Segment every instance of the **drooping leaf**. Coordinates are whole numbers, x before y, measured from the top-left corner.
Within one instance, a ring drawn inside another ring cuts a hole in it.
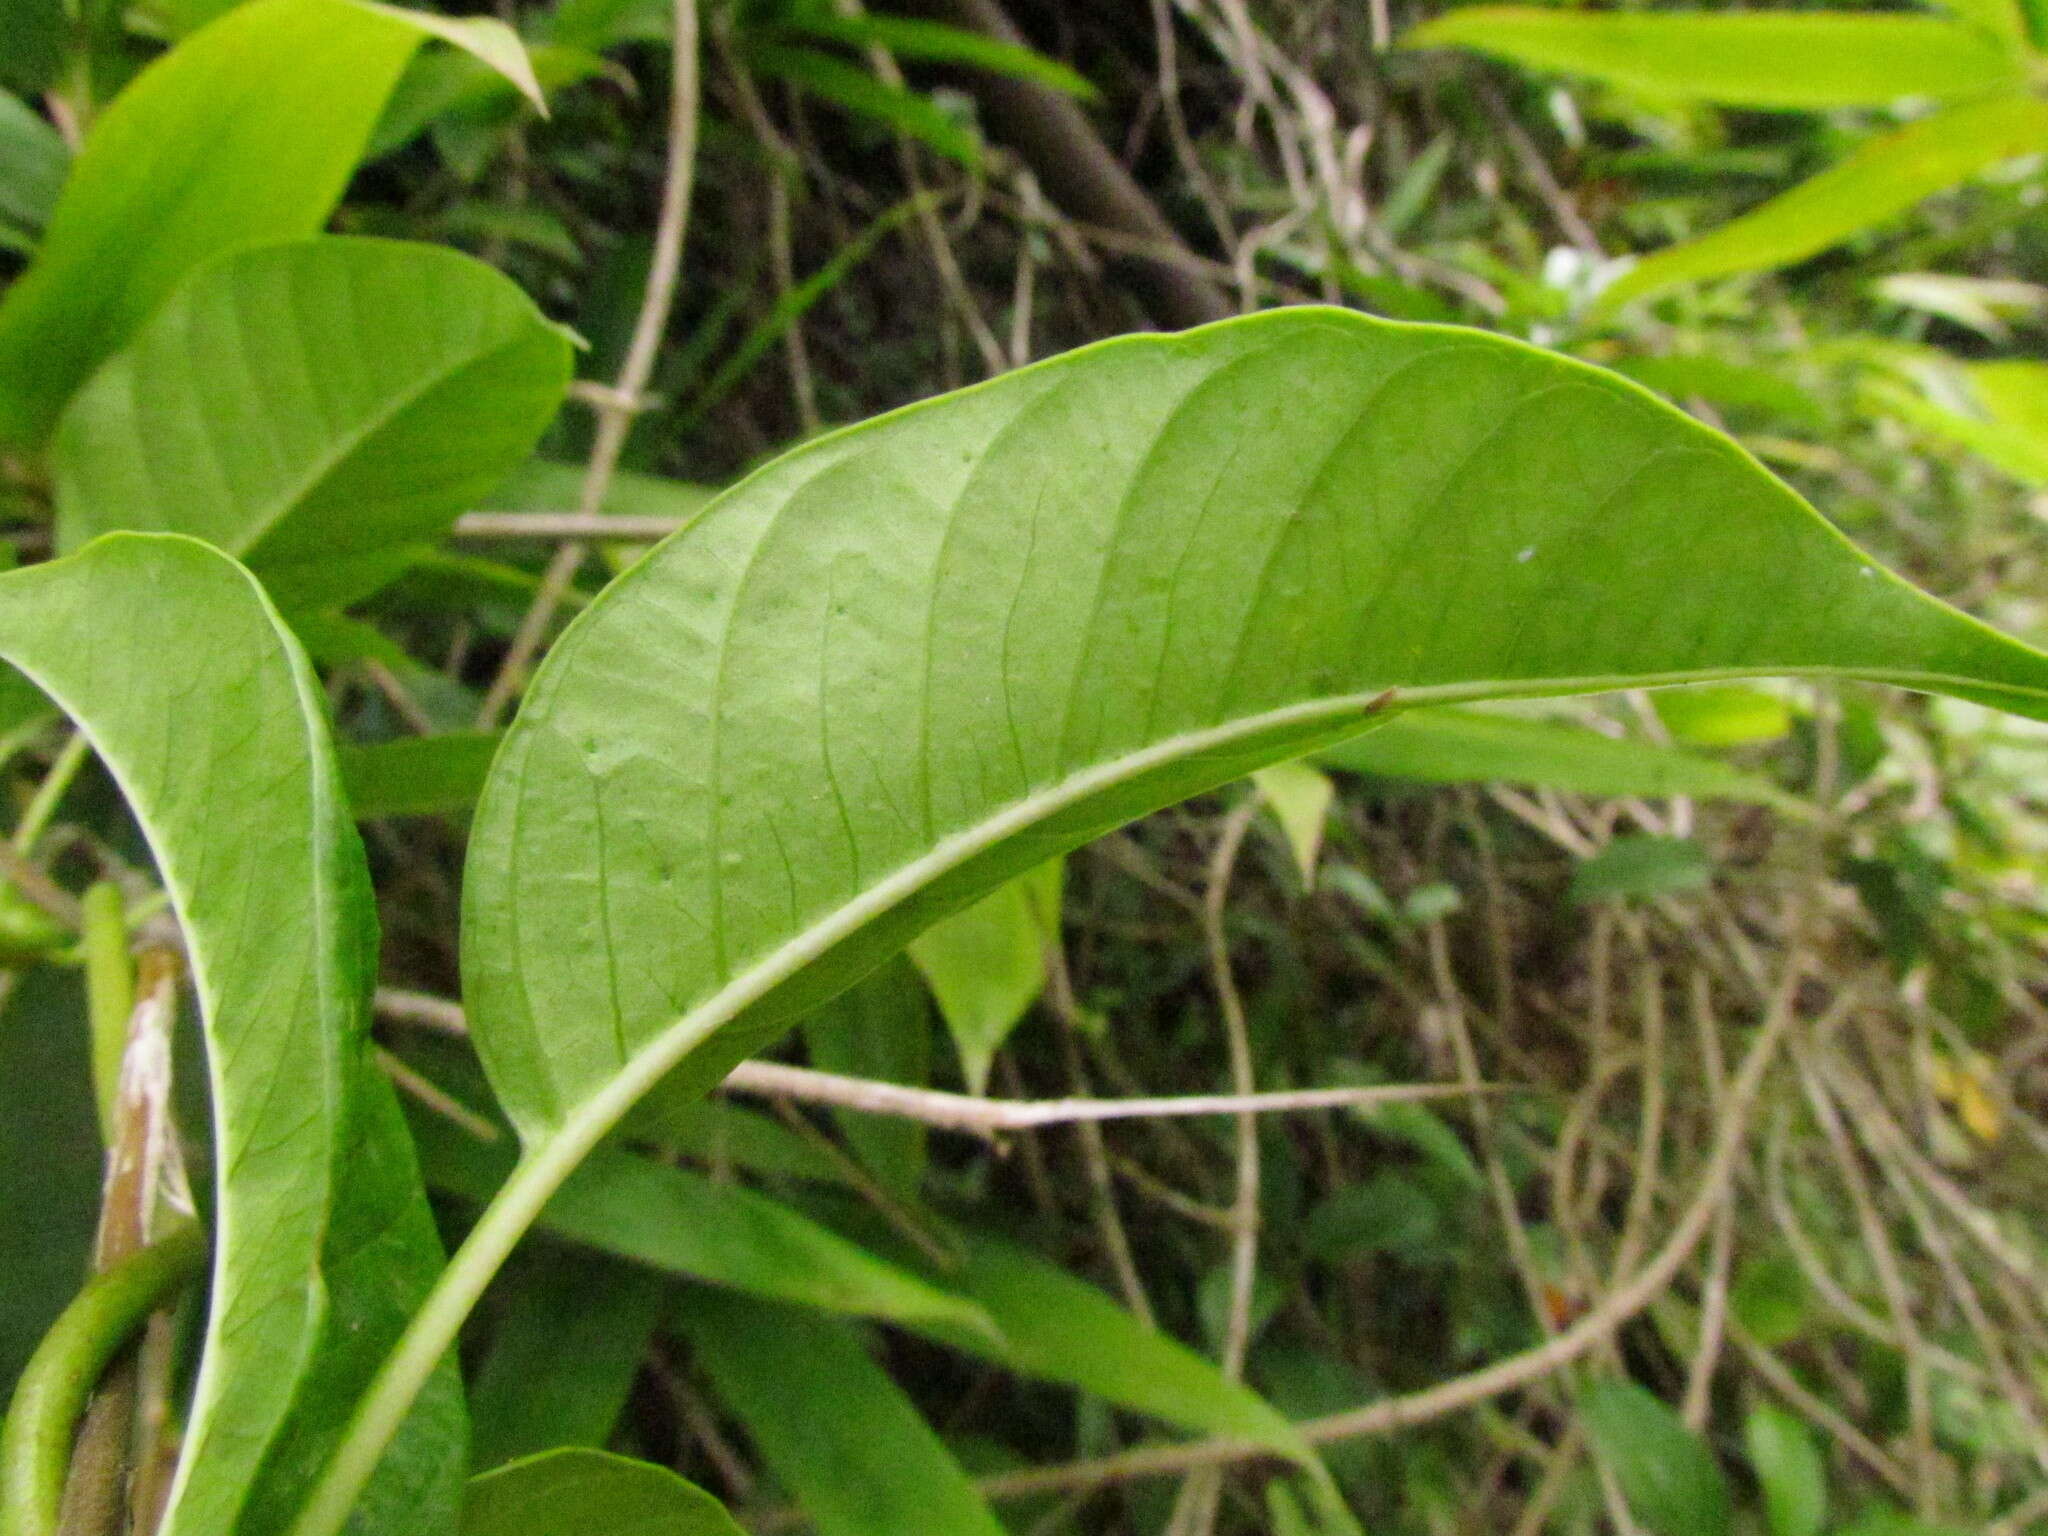
[[[930,987],[958,1053],[970,1092],[984,1093],[994,1055],[1041,993],[1045,983],[1045,949],[1058,935],[1063,862],[1056,859],[1001,886],[970,907],[941,921],[912,942],[908,954]]]
[[[864,69],[827,54],[805,48],[765,44],[747,49],[747,64],[762,74],[788,82],[851,113],[877,121],[971,168],[980,165],[981,142],[970,127],[944,109],[930,97],[899,85],[887,84]]]
[[[1612,1470],[1634,1514],[1653,1536],[1729,1536],[1733,1519],[1726,1484],[1710,1450],[1660,1398],[1633,1382],[1604,1378],[1591,1383],[1580,1397],[1580,1415],[1594,1448]]]
[[[394,816],[430,815],[465,810],[475,802],[500,739],[499,733],[473,732],[402,738],[370,744],[344,744],[339,751],[339,764],[353,814],[359,821]]]
[[[439,1254],[388,1086],[364,1061],[364,1008],[376,935],[366,867],[345,813],[317,682],[298,647],[246,571],[191,539],[121,535],[72,557],[0,576],[0,651],[69,712],[122,788],[152,850],[185,936],[206,1035],[216,1142],[214,1301],[166,1530],[178,1536],[231,1532],[258,1479],[288,1499],[439,1266]],[[416,1519],[432,1513],[436,1483],[461,1459],[460,1410],[440,1390],[415,1406],[416,1427],[364,1500],[373,1513],[402,1491]],[[278,1504],[260,1500],[249,1529],[265,1529]],[[224,805],[235,806],[234,836],[220,836]]]
[[[1963,366],[1958,373],[1964,399],[1948,403],[1883,379],[1864,386],[1864,393],[1873,404],[1973,453],[2024,484],[2048,488],[2048,364],[2013,360]]]
[[[900,1536],[909,1531],[945,1532],[947,1536],[1004,1536],[1003,1529],[958,1463],[885,1370],[868,1355],[857,1332],[846,1323],[742,1296],[699,1289],[678,1307],[678,1325],[719,1393],[740,1417],[765,1462],[798,1501],[821,1536]]]
[[[2048,660],[1885,574],[1726,438],[1598,370],[1496,337],[1312,308],[1274,312],[1181,335],[1109,342],[805,445],[750,477],[612,585],[572,626],[539,672],[480,803],[464,886],[464,979],[473,1037],[528,1154],[374,1400],[301,1530],[331,1533],[391,1412],[446,1344],[448,1320],[568,1172],[662,1076],[699,1089],[950,913],[1052,856],[1138,815],[1352,735],[1387,708],[1752,675],[1841,674],[1942,691],[2021,712],[2048,714]]]
[[[571,1448],[549,1451],[481,1475],[470,1482],[462,1511],[460,1536],[743,1536],[720,1502],[667,1469],[596,1450]]]
[[[75,397],[62,418],[53,449],[60,546],[73,547],[114,528],[182,532],[204,539],[250,564],[284,606],[340,605],[380,585],[527,457],[559,405],[570,373],[570,343],[507,278],[461,253],[415,243],[324,237],[238,251],[197,271]]]
[[[1735,684],[1710,684],[1657,691],[1651,699],[1659,719],[1676,741],[1692,746],[1731,747],[1781,739],[1791,731],[1795,714],[1786,699],[1758,687]]]
[[[1088,100],[1100,94],[1083,75],[1031,48],[974,31],[925,19],[872,14],[844,15],[820,4],[795,8],[788,23],[794,32],[858,47],[881,46],[899,58],[969,66],[1026,80]]]
[[[1752,1468],[1761,1487],[1771,1536],[1820,1536],[1826,1522],[1828,1494],[1826,1464],[1805,1421],[1771,1404],[1758,1405],[1744,1423],[1744,1436]]]
[[[37,259],[0,303],[0,441],[22,449],[40,447],[72,392],[137,329],[192,269],[208,259],[241,246],[314,234],[333,208],[397,77],[426,32],[457,37],[505,62],[519,45],[497,21],[462,22],[342,0],[251,0],[209,24],[146,68],[96,121],[49,222]]]
[[[1335,797],[1335,786],[1326,774],[1303,761],[1281,763],[1255,772],[1253,782],[1284,833],[1305,887],[1313,887],[1327,815]]]
[[[1710,758],[1634,738],[1612,738],[1578,725],[1463,709],[1438,708],[1399,715],[1379,727],[1317,755],[1325,766],[1378,776],[1433,783],[1498,782],[1532,784],[1575,793],[1604,796],[1692,796],[1785,806],[1797,804],[1769,781]]]
[[[1596,12],[1513,5],[1458,7],[1408,32],[1402,42],[1407,47],[1466,47],[1531,67],[1598,78],[1657,98],[1763,108],[1802,109],[1884,105],[1903,98],[1967,99],[2019,84],[2024,58],[2008,41],[1965,23],[1918,15],[1814,12]]]
[[[1271,1448],[1277,1455],[1306,1461],[1310,1454],[1291,1424],[1252,1390],[1223,1376],[1212,1361],[1139,1320],[1096,1287],[1034,1253],[994,1236],[971,1232],[959,1234],[964,1258],[945,1278],[952,1287],[981,1306],[996,1326],[994,1343],[955,1332],[950,1340],[1031,1376],[1066,1383],[1116,1405],[1196,1433],[1244,1438]]]
[[[487,1349],[469,1386],[473,1467],[485,1470],[567,1445],[601,1448],[610,1438],[674,1286],[657,1272],[585,1252],[550,1250],[506,1278]]]
[[[1847,159],[1747,214],[1704,235],[1645,257],[1602,292],[1597,305],[1604,310],[1680,283],[1786,265],[1809,257],[1857,232],[1880,224],[1928,197],[2003,161],[2048,149],[2048,100],[2017,92],[1959,104],[1861,144]]]
[[[975,1303],[885,1260],[763,1194],[629,1154],[605,1151],[592,1158],[560,1191],[539,1218],[542,1232],[667,1272],[777,1300],[910,1325],[940,1321],[975,1332],[991,1332],[991,1322]],[[486,1145],[446,1123],[422,1115],[414,1123],[427,1180],[434,1189],[482,1204],[497,1193],[511,1167],[509,1148]]]
[[[17,96],[0,90],[0,239],[12,238],[26,248],[42,230],[59,195],[69,166],[70,155],[56,129]]]

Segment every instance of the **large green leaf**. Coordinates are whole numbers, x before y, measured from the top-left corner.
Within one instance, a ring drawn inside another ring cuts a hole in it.
[[[331,212],[396,80],[424,34],[446,37],[511,67],[524,62],[515,37],[496,21],[463,22],[343,0],[251,0],[205,27],[145,69],[96,121],[49,223],[37,261],[0,303],[0,442],[29,449],[41,445],[71,393],[140,326],[189,271],[208,258],[245,245],[315,233]]]
[[[1128,819],[1356,733],[1386,708],[1756,674],[1860,675],[2048,715],[2048,659],[1919,593],[1871,563],[1737,446],[1628,383],[1534,348],[1482,334],[1299,308],[1169,336],[1111,341],[806,445],[745,480],[621,578],[578,619],[549,657],[501,751],[476,817],[465,884],[464,977],[473,1038],[528,1152],[377,1391],[299,1536],[330,1532],[369,1456],[473,1295],[562,1179],[652,1084],[674,1071],[699,1088],[943,918],[1011,877]]]
[[[404,242],[324,237],[240,250],[196,272],[74,398],[59,425],[54,451],[60,546],[73,547],[114,529],[184,532],[244,559],[287,606],[344,603],[398,574],[416,546],[440,538],[454,518],[525,460],[559,405],[570,374],[570,342],[508,278],[457,251]]]
[[[2048,149],[2048,99],[2013,93],[1957,105],[1864,143],[1841,163],[1721,228],[1644,258],[1602,293],[1599,306],[1607,308],[1679,283],[1780,266],[1807,258],[1859,231],[1879,224],[1928,197],[2002,161]]]
[[[1588,11],[1526,6],[1465,6],[1434,19],[1404,35],[1406,47],[1466,47],[1536,68],[1596,77],[1655,97],[1765,108],[1802,109],[1886,104],[1907,97],[1965,99],[2022,83],[2025,59],[2011,41],[1964,22],[1897,14]]]
[[[439,1267],[437,1246],[388,1085],[363,1062],[364,1007],[376,936],[367,872],[339,790],[318,681],[252,577],[230,560],[189,539],[122,534],[66,559],[0,576],[0,651],[71,714],[120,785],[150,845],[184,932],[206,1037],[216,1143],[214,1299],[167,1527],[174,1536],[229,1533],[259,1477],[278,1495],[245,1529],[266,1529],[324,1455],[341,1415]],[[442,1391],[420,1403],[423,1426],[365,1498],[372,1512],[401,1496],[416,1518],[452,1496],[461,1456],[460,1410]],[[233,807],[233,836],[223,836],[223,807]]]
[[[465,963],[473,1030],[496,1089],[526,1140],[586,1134],[709,1035],[722,1036],[694,1070],[706,1080],[939,917],[1049,854],[1141,812],[1362,728],[1389,689],[1400,705],[1769,672],[1855,672],[2041,710],[2048,660],[1927,599],[1872,565],[1730,443],[1627,385],[1563,359],[1476,334],[1297,309],[1173,338],[1114,341],[805,447],[751,478],[613,586],[559,644],[502,749],[479,811],[466,888]]]
[[[1610,738],[1583,727],[1548,720],[1527,719],[1466,709],[1432,709],[1399,715],[1383,726],[1319,753],[1318,760],[1327,766],[1384,777],[1434,783],[1503,782],[1540,785],[1575,793],[1604,796],[1695,796],[1798,808],[1800,803],[1767,780],[1712,758],[1635,738]]]
[[[697,1290],[678,1309],[678,1324],[722,1397],[736,1411],[768,1466],[797,1499],[821,1536],[898,1536],[918,1530],[953,1536],[1003,1536],[1003,1529],[954,1457],[848,1324],[737,1295]]]
[[[742,1536],[741,1530],[714,1498],[662,1467],[589,1449],[561,1449],[532,1457],[473,1479],[463,1507],[460,1536]]]

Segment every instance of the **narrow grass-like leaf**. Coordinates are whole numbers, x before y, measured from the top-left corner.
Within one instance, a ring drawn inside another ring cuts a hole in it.
[[[1956,409],[1887,379],[1864,385],[1865,397],[1873,404],[1966,449],[2025,484],[2048,488],[2048,364],[2016,360],[1966,366],[1958,371],[1969,409]]]
[[[662,1467],[590,1449],[560,1449],[535,1456],[472,1479],[463,1509],[459,1536],[744,1536],[716,1499]]]
[[[1597,306],[1603,310],[1680,283],[1786,265],[1809,257],[1857,232],[1880,224],[1924,199],[2002,161],[2048,150],[2048,100],[2017,93],[1956,105],[1860,145],[1846,160],[1743,216],[1704,235],[1646,257],[1602,292]]]
[[[884,83],[863,69],[812,49],[764,44],[747,50],[747,63],[757,71],[799,87],[843,109],[890,127],[969,167],[979,166],[981,145],[973,131],[929,97],[901,86]]]
[[[671,1273],[775,1300],[911,1325],[940,1323],[982,1334],[994,1328],[978,1304],[885,1260],[763,1194],[618,1151],[594,1156],[547,1207],[538,1225],[552,1236]],[[500,1189],[513,1163],[505,1148],[486,1146],[447,1124],[421,1116],[414,1124],[429,1184],[437,1190],[483,1205]]]
[[[506,1278],[488,1347],[470,1382],[469,1403],[472,1426],[472,1466],[488,1469],[563,1446],[603,1447],[612,1434],[675,1285],[651,1270],[586,1253],[551,1251]]]
[[[340,0],[251,0],[205,27],[145,69],[97,120],[52,216],[36,262],[0,303],[0,441],[21,448],[40,447],[72,392],[136,330],[194,266],[243,245],[313,234],[333,207],[400,72],[427,30],[446,37],[453,30],[502,61],[507,52],[502,22],[467,23]]]
[[[439,1265],[435,1243],[387,1084],[363,1064],[364,1007],[376,936],[367,871],[342,801],[318,684],[299,649],[248,573],[191,539],[118,535],[70,558],[0,576],[0,651],[70,713],[121,786],[152,850],[185,935],[207,1043],[216,1143],[214,1301],[166,1530],[178,1536],[232,1532],[268,1455],[281,1458],[264,1485],[301,1478],[324,1456],[333,1426]],[[450,1445],[399,1468],[415,1514],[427,1512]],[[234,806],[233,836],[222,836],[222,807]],[[448,1403],[427,1401],[422,1411],[445,1418]],[[370,1489],[375,1507],[391,1484]]]
[[[679,1326],[722,1397],[736,1411],[768,1466],[796,1498],[821,1536],[897,1536],[922,1530],[952,1536],[1004,1536],[1002,1527],[952,1455],[848,1324],[741,1296],[699,1290],[679,1306]]]
[[[560,404],[570,373],[570,342],[508,278],[460,253],[415,243],[327,237],[262,246],[232,254],[197,271],[74,398],[58,429],[54,451],[60,546],[75,547],[102,532],[125,529],[191,533],[246,561],[286,606],[337,605],[375,588],[403,568],[414,547],[437,540],[454,518],[524,461]]]
[[[1408,47],[1465,47],[1539,69],[1592,76],[1654,97],[1763,108],[1804,109],[1882,105],[1907,97],[1964,99],[2019,85],[2024,77],[2024,57],[2008,40],[1968,23],[1917,15],[1813,12],[1596,12],[1513,5],[1459,7],[1408,32],[1401,41]]]
[[[924,19],[870,14],[840,15],[823,6],[798,7],[787,21],[793,32],[859,47],[880,46],[901,58],[964,65],[1034,82],[1087,100],[1100,94],[1083,75],[1029,47],[974,31]]]
[[[1613,739],[1586,728],[1555,721],[1522,718],[1467,709],[1432,709],[1399,715],[1378,728],[1317,754],[1324,766],[1377,776],[1433,783],[1502,782],[1537,785],[1587,795],[1660,797],[1680,794],[1803,809],[1800,803],[1767,780],[1712,758],[1634,738]]]
[[[930,1083],[931,1024],[925,989],[907,961],[899,958],[884,966],[810,1016],[802,1025],[806,1049],[813,1067],[838,1074],[920,1087]],[[890,1194],[914,1208],[920,1201],[920,1188],[927,1163],[928,1128],[913,1119],[841,1110],[833,1114],[841,1135],[859,1163]]]
[[[539,673],[479,805],[465,882],[464,979],[473,1037],[527,1152],[372,1396],[298,1536],[329,1536],[372,1454],[482,1285],[555,1189],[647,1089],[674,1070],[699,1089],[943,918],[1027,869],[1133,817],[1353,735],[1385,708],[1764,674],[1862,676],[2048,715],[2048,658],[1927,597],[1874,565],[1729,440],[1613,376],[1498,337],[1309,308],[1097,346],[803,446],[743,482],[621,578],[574,623]]]

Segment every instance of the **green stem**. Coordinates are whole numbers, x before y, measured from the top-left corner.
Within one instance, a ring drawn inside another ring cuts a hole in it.
[[[88,888],[81,901],[84,919],[83,942],[93,1077],[105,1146],[115,1145],[115,1111],[121,1071],[134,1004],[134,975],[128,952],[127,918],[121,888],[112,882],[99,882]]]
[[[51,1536],[57,1530],[75,1426],[108,1363],[147,1316],[200,1268],[207,1250],[203,1229],[189,1221],[174,1228],[163,1239],[89,1281],[47,1334],[19,1378],[4,1427],[0,1425],[0,1536]]]
[[[14,848],[25,856],[30,853],[90,753],[90,743],[83,732],[75,732],[60,751],[22,816],[12,838]]]

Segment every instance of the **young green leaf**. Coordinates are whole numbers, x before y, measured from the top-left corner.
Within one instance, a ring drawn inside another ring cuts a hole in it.
[[[1115,340],[808,444],[753,475],[622,577],[581,616],[542,667],[479,804],[464,889],[464,976],[473,1039],[528,1153],[386,1373],[298,1535],[329,1536],[388,1428],[478,1290],[560,1182],[652,1084],[675,1070],[699,1089],[930,927],[1012,877],[1129,819],[1356,733],[1381,708],[1787,672],[1869,677],[2048,715],[2048,658],[1919,593],[1872,563],[1731,442],[1622,380],[1498,337],[1304,307],[1174,335]]]
[[[1253,783],[1282,829],[1305,886],[1313,888],[1327,815],[1335,797],[1335,787],[1328,775],[1307,763],[1298,761],[1276,764],[1253,773]]]
[[[1580,1415],[1594,1447],[1612,1470],[1633,1513],[1654,1536],[1728,1536],[1733,1522],[1726,1484],[1710,1450],[1661,1399],[1633,1382],[1602,1378],[1590,1384],[1580,1399]]]
[[[952,1455],[885,1370],[868,1355],[857,1332],[846,1323],[740,1296],[698,1289],[678,1308],[678,1325],[721,1396],[737,1412],[766,1463],[795,1496],[821,1536],[900,1536],[913,1531],[943,1532],[947,1536],[1003,1536],[1003,1529]]]
[[[1752,1466],[1762,1490],[1771,1536],[1820,1536],[1826,1521],[1828,1490],[1826,1464],[1805,1421],[1768,1403],[1754,1408],[1744,1425],[1744,1435]]]
[[[1042,992],[1046,979],[1045,950],[1058,934],[1063,862],[1057,859],[1001,886],[970,907],[935,924],[911,943],[908,954],[930,987],[957,1050],[970,1092],[984,1093],[996,1051]]]
[[[1399,715],[1371,731],[1317,754],[1324,766],[1378,776],[1433,783],[1502,782],[1539,785],[1574,793],[1604,796],[1667,796],[1680,794],[1798,808],[1799,803],[1766,780],[1711,758],[1635,738],[1614,739],[1577,725],[1463,709],[1430,709]]]
[[[456,516],[525,460],[560,404],[570,373],[570,342],[515,285],[490,267],[453,251],[401,241],[325,237],[240,250],[196,272],[70,402],[55,437],[54,459],[59,545],[72,548],[115,528],[178,532],[200,537],[247,562],[284,607],[340,605],[371,591],[402,569],[413,547],[439,539]]]
[[[2048,150],[2048,100],[2017,92],[1956,105],[1862,144],[1839,164],[1724,226],[1641,260],[1601,293],[1597,307],[1602,311],[1680,283],[1786,265],[1809,257],[1861,230],[1878,225],[1929,196],[2005,160]]]
[[[376,934],[367,872],[340,794],[318,681],[253,579],[229,559],[189,539],[124,535],[100,541],[76,556],[0,576],[0,651],[70,713],[122,788],[152,850],[184,932],[205,1030],[217,1150],[213,1305],[166,1528],[174,1536],[231,1532],[260,1475],[288,1497],[325,1455],[334,1426],[438,1267],[437,1247],[388,1086],[363,1060],[364,1006]],[[431,1510],[433,1483],[461,1460],[460,1420],[430,1397],[420,1411],[437,1422],[429,1444],[392,1460],[415,1514]],[[235,836],[219,836],[221,806],[235,806]],[[365,1496],[375,1509],[394,1486],[387,1478]]]
[[[462,22],[343,0],[249,0],[146,67],[97,120],[51,217],[37,260],[0,303],[0,444],[39,448],[72,392],[139,327],[190,271],[205,260],[244,245],[314,234],[329,215],[399,74],[426,32],[460,41],[508,67],[519,44],[499,22]]]
[[[460,1536],[744,1536],[719,1501],[665,1468],[592,1449],[569,1448],[546,1452],[479,1476],[470,1482],[462,1510]]]
[[[1965,99],[2021,85],[2025,58],[2010,42],[1970,24],[1919,15],[1815,12],[1597,12],[1509,5],[1459,7],[1408,32],[1401,42],[1408,47],[1466,47],[1537,69],[1588,75],[1655,97],[1763,108],[1802,109],[1884,105],[1907,97]]]

